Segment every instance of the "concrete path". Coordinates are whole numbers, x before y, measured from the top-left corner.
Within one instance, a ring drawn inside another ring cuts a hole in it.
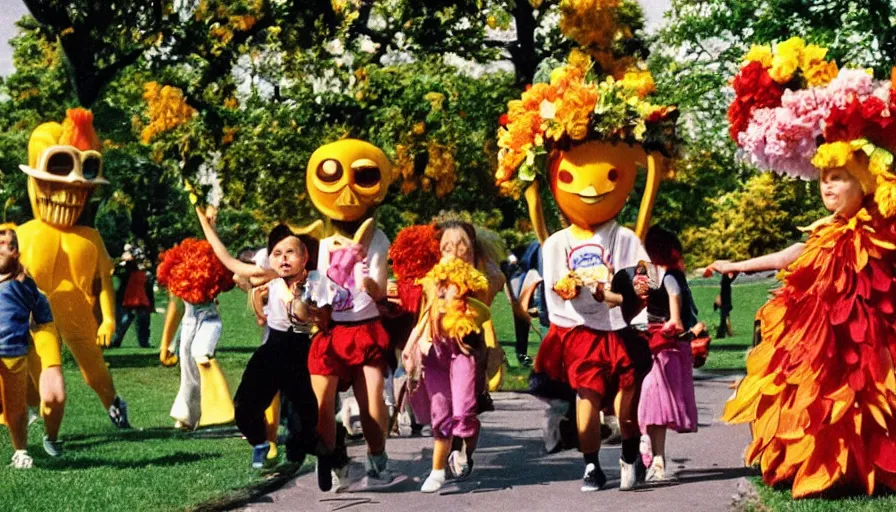
[[[601,464],[610,479],[609,488],[597,493],[580,492],[583,464],[579,453],[570,451],[549,455],[543,453],[541,435],[544,405],[527,394],[499,393],[493,395],[496,411],[483,415],[482,439],[475,458],[476,466],[470,480],[443,488],[441,494],[423,495],[418,488],[429,471],[432,451],[431,438],[391,438],[387,449],[397,469],[411,478],[387,492],[344,493],[338,494],[319,492],[313,472],[303,474],[276,492],[259,498],[245,507],[243,511],[417,511],[421,512],[500,511],[581,511],[592,510],[654,512],[677,510],[692,512],[724,511],[729,508],[739,480],[753,473],[743,466],[742,454],[751,437],[747,425],[729,426],[718,421],[734,377],[713,379],[697,376],[696,389],[700,430],[695,434],[679,435],[671,432],[667,444],[667,471],[676,473],[677,485],[641,488],[631,492],[618,492],[620,446],[605,446],[601,451]],[[359,445],[348,448],[354,461],[363,461],[365,446]],[[363,471],[362,464],[353,461],[352,474],[359,479]]]

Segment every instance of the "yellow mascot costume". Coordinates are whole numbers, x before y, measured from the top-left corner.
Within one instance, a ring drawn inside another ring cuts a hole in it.
[[[553,70],[548,81],[534,84],[519,100],[511,101],[498,139],[499,159],[496,179],[503,191],[517,196],[524,190],[535,231],[542,244],[543,270],[550,327],[535,360],[532,384],[533,393],[556,400],[557,381],[575,398],[578,441],[586,462],[581,491],[597,491],[607,483],[597,459],[601,443],[600,412],[611,405],[615,395],[622,437],[621,490],[631,489],[635,483],[634,464],[638,457],[637,384],[649,368],[649,351],[629,339],[628,322],[622,311],[622,296],[610,287],[615,273],[649,260],[640,240],[645,234],[662,173],[660,153],[667,155],[674,149],[676,108],[653,104],[648,97],[654,85],[649,72],[600,59],[592,44],[578,41],[594,55],[573,49],[567,63]],[[647,169],[646,184],[634,232],[615,221],[633,190],[639,166]],[[546,183],[569,227],[549,236],[540,200],[539,179]],[[546,445],[559,443],[552,430],[560,425],[549,416],[545,439]],[[645,278],[637,284],[641,295],[646,294]],[[627,303],[625,309],[642,310],[641,304]]]
[[[116,394],[112,379],[103,359],[101,347],[108,346],[115,331],[115,295],[112,282],[113,263],[97,230],[77,223],[91,194],[98,185],[109,183],[103,176],[101,145],[92,125],[93,115],[85,109],[70,109],[63,123],[49,122],[38,126],[31,135],[28,148],[29,162],[19,168],[28,175],[28,192],[35,219],[21,226],[18,231],[21,249],[21,260],[40,288],[47,293],[60,335],[74,357],[87,384],[96,392],[113,423],[120,428],[129,428],[126,405]],[[61,351],[58,343],[37,343],[30,361],[32,376],[39,381],[46,433],[49,441],[55,441],[61,421],[64,402],[61,367]],[[98,324],[93,311],[98,300],[103,321]]]

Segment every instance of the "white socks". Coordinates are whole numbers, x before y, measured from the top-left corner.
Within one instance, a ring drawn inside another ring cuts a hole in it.
[[[424,482],[421,488],[421,492],[426,493],[432,493],[438,491],[444,484],[446,480],[446,472],[443,468],[442,470],[433,470]]]

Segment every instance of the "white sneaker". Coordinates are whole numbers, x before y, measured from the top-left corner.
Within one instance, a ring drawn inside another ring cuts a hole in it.
[[[606,484],[606,478],[603,472],[596,468],[595,464],[589,462],[586,466],[583,478],[583,484],[581,488],[581,492],[592,492],[600,490]]]
[[[473,465],[473,460],[467,456],[466,452],[459,450],[453,450],[449,456],[447,469],[448,473],[448,478],[460,481],[466,479],[471,473]]]
[[[633,463],[629,464],[620,459],[620,483],[619,490],[622,491],[632,490],[634,488],[636,481],[636,475],[635,466]]]
[[[444,470],[432,470],[430,474],[426,479],[421,488],[421,492],[426,493],[434,493],[441,489],[446,480],[446,471]]]
[[[26,450],[16,450],[12,457],[10,467],[17,469],[27,469],[33,467],[33,460],[28,454]]]
[[[655,456],[647,472],[645,481],[650,482],[666,481],[664,462],[663,456]]]

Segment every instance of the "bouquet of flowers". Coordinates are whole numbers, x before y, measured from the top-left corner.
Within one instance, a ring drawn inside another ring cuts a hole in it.
[[[458,258],[448,257],[443,259],[432,268],[418,283],[433,286],[438,289],[445,290],[451,290],[453,294],[437,298],[437,302],[433,306],[435,310],[444,313],[441,322],[442,332],[452,339],[461,340],[467,335],[481,330],[477,319],[481,315],[467,302],[471,295],[488,290],[488,280],[484,275],[471,265]]]

